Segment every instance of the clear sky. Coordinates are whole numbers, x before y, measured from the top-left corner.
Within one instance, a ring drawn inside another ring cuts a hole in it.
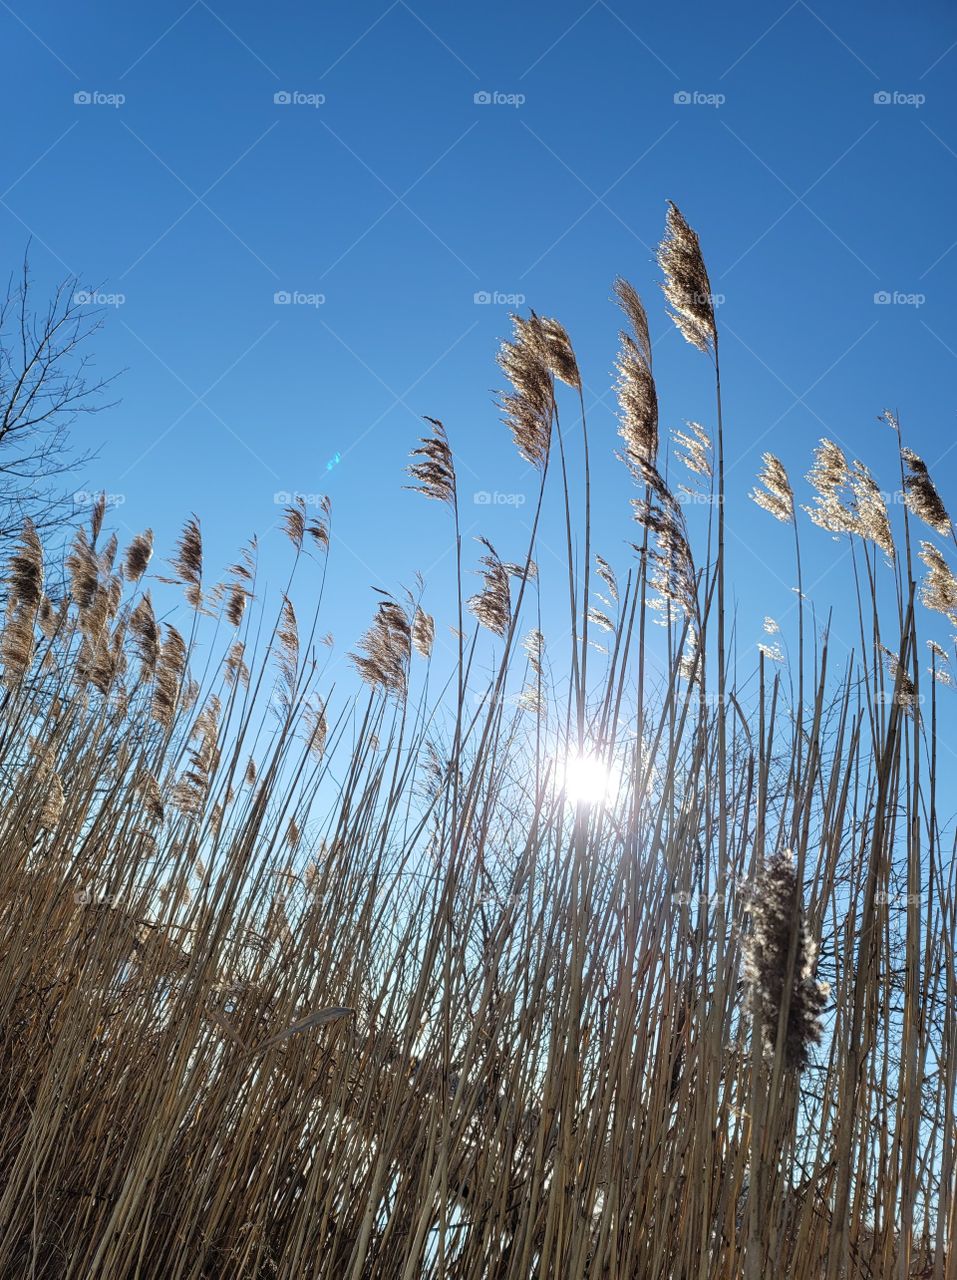
[[[346,4],[207,0],[35,5],[0,0],[2,139],[0,263],[15,269],[27,242],[40,292],[69,270],[108,295],[104,330],[95,341],[100,372],[122,369],[116,406],[79,427],[100,458],[79,484],[123,497],[113,515],[122,535],[152,524],[163,552],[190,511],[201,515],[211,570],[228,563],[250,532],[260,535],[268,577],[279,582],[278,491],[331,495],[335,534],[327,622],[343,653],[371,618],[373,585],[394,590],[423,571],[440,625],[451,622],[449,528],[442,510],[400,490],[403,464],[427,413],[444,420],[458,454],[466,534],[486,533],[507,560],[523,552],[535,489],[493,407],[496,341],[507,332],[511,296],[567,324],[584,370],[594,455],[597,548],[624,574],[630,563],[629,479],[611,454],[617,442],[611,375],[619,319],[609,297],[617,273],[632,279],[650,309],[664,430],[693,417],[714,428],[708,362],[685,343],[664,316],[653,253],[671,197],[699,232],[717,295],[728,415],[729,552],[742,644],[755,642],[765,613],[784,615],[793,602],[789,532],[746,500],[764,447],[783,458],[800,492],[815,442],[827,434],[870,463],[886,488],[894,483],[893,445],[875,415],[893,406],[952,506],[957,500],[957,308],[957,13],[946,3],[747,3],[669,6],[604,2],[442,4],[435,0],[359,0]],[[805,524],[808,590],[820,607],[848,596],[845,550]],[[548,512],[541,562],[562,545],[555,511]],[[492,493],[526,500],[483,504],[473,496]]]

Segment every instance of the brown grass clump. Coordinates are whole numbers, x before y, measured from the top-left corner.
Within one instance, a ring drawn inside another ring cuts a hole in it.
[[[541,488],[527,543],[501,557],[485,536],[462,549],[453,447],[437,418],[411,456],[411,487],[444,506],[456,569],[454,598],[433,601],[428,584],[380,598],[346,680],[322,614],[331,509],[292,502],[278,540],[293,567],[281,595],[257,599],[255,543],[213,582],[194,517],[174,549],[169,580],[155,574],[148,530],[120,550],[101,499],[60,562],[27,524],[6,568],[0,704],[0,1276],[49,1280],[662,1280],[947,1280],[954,1274],[957,1159],[957,893],[942,761],[957,582],[937,541],[910,542],[915,515],[930,539],[952,535],[940,496],[893,429],[898,503],[888,504],[875,472],[823,441],[803,496],[775,454],[766,454],[753,497],[794,537],[797,617],[764,618],[762,651],[745,650],[725,609],[724,503],[747,498],[725,483],[717,323],[699,239],[672,205],[661,251],[667,301],[681,333],[715,360],[715,420],[676,433],[677,453],[702,505],[691,516],[660,455],[647,314],[632,285],[614,286],[628,325],[617,367],[621,425],[641,540],[621,560],[592,551],[583,375],[566,330],[554,319],[517,319],[500,361],[512,387],[501,403],[522,457],[537,468]],[[804,645],[804,610],[828,617],[801,587],[801,495],[817,525],[849,542],[855,637],[845,647],[825,625]],[[563,508],[567,564],[539,539],[538,511],[552,499]],[[481,575],[481,590],[466,599],[462,560]],[[547,622],[556,590],[570,608],[559,626]]]

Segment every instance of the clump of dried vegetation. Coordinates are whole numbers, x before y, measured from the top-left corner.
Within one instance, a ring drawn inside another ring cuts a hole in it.
[[[589,549],[587,481],[581,517],[556,415],[565,395],[587,453],[581,377],[568,333],[551,318],[518,319],[501,353],[503,415],[540,488],[530,541],[513,564],[482,539],[479,592],[465,593],[454,454],[443,424],[432,418],[408,472],[455,546],[459,597],[438,629],[421,592],[382,596],[352,659],[360,692],[337,703],[324,684],[322,591],[332,516],[293,504],[284,520],[298,572],[274,607],[258,600],[255,544],[217,583],[206,579],[200,523],[192,518],[160,574],[149,530],[121,549],[105,529],[102,502],[52,570],[29,522],[8,564],[0,660],[0,974],[3,1142],[0,1146],[0,1275],[88,1280],[523,1278],[822,1280],[954,1276],[957,1035],[955,872],[936,791],[940,685],[950,682],[948,649],[919,645],[918,624],[957,623],[957,582],[948,562],[951,521],[930,475],[889,413],[881,442],[900,455],[897,531],[870,471],[824,440],[809,475],[811,520],[849,545],[860,616],[859,651],[837,655],[803,595],[798,525],[805,519],[782,461],[768,452],[752,497],[793,533],[797,590],[793,626],[769,620],[753,663],[731,662],[725,594],[725,489],[718,328],[699,238],[672,205],[659,256],[669,310],[682,335],[715,367],[715,424],[676,433],[686,485],[666,479],[646,307],[627,281],[614,285],[626,322],[617,363],[623,461],[634,480],[638,533],[627,574]],[[557,465],[566,509],[569,641],[549,644],[534,613],[538,512]],[[619,781],[600,804],[568,803],[564,758],[603,761]],[[454,672],[437,700],[423,678],[451,626]],[[686,519],[688,488],[708,501],[703,555]],[[157,615],[159,583],[179,593],[178,624]],[[479,639],[496,663],[477,700]],[[784,666],[786,637],[796,634],[797,660]],[[293,597],[313,600],[303,623]]]

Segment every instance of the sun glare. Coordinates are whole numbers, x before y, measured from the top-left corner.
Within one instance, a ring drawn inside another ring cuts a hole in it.
[[[589,805],[605,803],[613,800],[620,786],[620,778],[616,771],[596,755],[578,754],[567,756],[565,761],[563,783],[565,796],[568,802],[574,805]]]

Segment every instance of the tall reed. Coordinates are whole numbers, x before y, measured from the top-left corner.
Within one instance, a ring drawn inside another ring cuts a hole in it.
[[[218,581],[209,581],[199,520],[191,518],[165,567],[157,571],[150,530],[120,549],[99,503],[59,566],[28,522],[7,568],[0,704],[0,982],[3,1136],[0,1152],[0,1276],[119,1280],[599,1277],[686,1280],[954,1277],[957,1003],[955,865],[936,782],[951,656],[938,623],[957,624],[950,518],[927,468],[887,414],[903,518],[893,521],[872,473],[828,440],[818,448],[804,505],[778,457],[767,454],[753,497],[794,532],[798,599],[796,670],[784,665],[789,628],[771,619],[754,661],[731,658],[724,520],[727,491],[717,324],[700,240],[672,205],[660,256],[674,322],[715,364],[715,421],[677,433],[683,484],[663,466],[647,312],[631,284],[615,283],[627,323],[617,363],[623,461],[635,480],[636,558],[620,565],[590,546],[590,480],[576,493],[571,455],[589,449],[578,363],[566,329],[548,317],[519,318],[501,353],[503,416],[539,483],[531,537],[510,562],[482,538],[479,589],[466,599],[452,434],[432,418],[408,471],[456,553],[456,600],[431,601],[426,584],[381,596],[351,657],[358,690],[347,696],[326,674],[326,576],[332,511],[293,504],[283,518],[293,567],[280,597],[261,601],[254,543]],[[859,646],[849,657],[808,620],[797,528],[803,509],[851,548]],[[539,513],[550,482],[564,503],[570,641],[542,634],[535,602],[550,587],[537,563]],[[685,517],[690,491],[715,515],[700,539]],[[455,631],[452,671],[442,669],[437,633]],[[556,429],[567,396],[575,431]]]

